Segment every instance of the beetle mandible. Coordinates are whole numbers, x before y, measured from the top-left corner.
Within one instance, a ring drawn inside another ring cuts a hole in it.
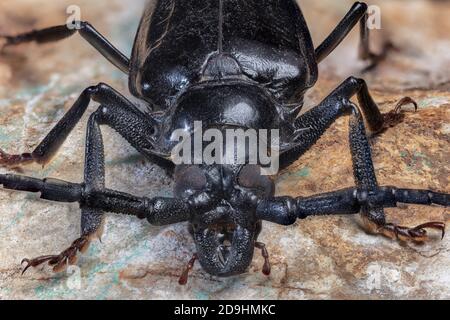
[[[91,101],[99,102],[100,107],[89,119],[86,139],[84,183],[80,184],[51,179],[41,179],[9,174],[0,174],[0,183],[7,189],[41,193],[43,199],[61,202],[80,202],[82,236],[59,255],[25,259],[25,270],[48,262],[56,272],[74,262],[78,253],[86,249],[93,237],[99,235],[105,212],[132,215],[156,225],[167,225],[189,221],[197,251],[180,278],[180,283],[185,284],[195,261],[199,261],[204,270],[212,275],[224,277],[244,273],[251,263],[255,248],[260,249],[265,260],[263,273],[270,274],[269,255],[264,245],[257,240],[263,220],[287,226],[314,215],[360,214],[368,227],[374,232],[396,239],[422,242],[428,239],[426,229],[446,230],[443,222],[431,222],[411,228],[386,223],[384,208],[395,207],[398,203],[450,205],[450,195],[430,191],[378,186],[366,130],[377,133],[402,118],[399,113],[402,104],[414,102],[410,99],[403,99],[394,111],[382,115],[371,96],[364,80],[352,77],[346,80],[318,105],[300,116],[304,94],[318,80],[318,64],[332,52],[359,22],[360,28],[360,57],[375,66],[384,56],[372,53],[369,46],[368,5],[357,1],[340,23],[319,46],[315,48],[301,10],[295,0],[152,0],[147,4],[137,32],[131,59],[121,53],[89,23],[80,21],[78,31],[63,25],[5,37],[7,47],[33,41],[40,43],[58,41],[78,33],[116,67],[128,75],[130,92],[145,103],[151,111],[144,112],[111,87],[102,83],[85,89],[70,109],[33,152],[17,155],[1,152],[1,165],[15,167],[34,162],[44,165],[52,158],[80,119]],[[350,141],[356,186],[329,193],[297,198],[274,196],[274,184],[255,164],[186,164],[175,166],[171,161],[171,151],[175,144],[170,138],[175,130],[181,129],[193,135],[195,121],[201,121],[204,128],[280,129],[280,168],[286,168],[314,145],[335,120],[345,115],[350,116]],[[102,125],[111,127],[151,161],[174,172],[175,190],[173,198],[146,198],[107,189],[105,185],[104,153],[101,130]],[[359,102],[358,107],[349,100],[356,95]]]

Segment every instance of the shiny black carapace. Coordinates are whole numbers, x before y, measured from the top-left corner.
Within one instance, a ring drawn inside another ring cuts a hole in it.
[[[83,91],[74,105],[32,153],[17,155],[1,153],[1,164],[11,167],[33,162],[44,164],[52,158],[84,113],[92,99],[101,105],[88,122],[84,184],[79,184],[50,179],[43,180],[14,175],[0,175],[0,184],[9,189],[41,193],[42,199],[80,203],[82,234],[68,249],[57,255],[24,260],[25,269],[47,262],[58,272],[69,263],[75,263],[78,251],[83,251],[101,228],[104,212],[122,213],[148,219],[151,224],[159,226],[189,221],[197,251],[180,278],[180,283],[186,283],[189,272],[197,258],[205,271],[216,276],[230,276],[245,272],[251,263],[255,247],[260,249],[265,259],[263,273],[270,274],[270,266],[265,245],[257,241],[263,220],[288,225],[313,215],[350,214],[360,213],[370,230],[397,239],[421,242],[427,239],[426,228],[445,230],[444,223],[431,222],[412,228],[397,226],[386,222],[383,209],[400,203],[450,205],[450,195],[430,191],[380,187],[377,183],[364,121],[372,133],[381,132],[386,126],[402,120],[400,105],[414,101],[405,98],[395,110],[383,116],[371,97],[364,81],[353,77],[346,80],[317,106],[300,115],[305,92],[317,82],[318,64],[332,52],[359,22],[361,35],[360,56],[374,67],[384,54],[376,55],[369,50],[368,5],[357,2],[325,41],[315,48],[300,8],[295,0],[153,0],[146,6],[135,40],[131,59],[122,54],[87,22],[79,22],[79,28],[72,30],[65,25],[4,37],[7,47],[33,41],[40,43],[57,41],[78,33],[119,69],[129,75],[129,88],[132,94],[143,101],[150,111],[146,113],[106,84],[98,84]],[[204,128],[278,129],[280,133],[280,165],[284,169],[310,148],[336,119],[345,115],[350,115],[350,141],[356,187],[304,198],[275,197],[273,181],[262,174],[258,164],[226,165],[186,164],[175,166],[171,163],[172,133],[179,128],[192,135],[195,121],[201,121]],[[174,198],[145,198],[110,190],[105,187],[105,169],[101,125],[112,127],[141,153],[159,165],[172,170],[175,181]],[[359,101],[359,107],[349,101],[355,94]]]

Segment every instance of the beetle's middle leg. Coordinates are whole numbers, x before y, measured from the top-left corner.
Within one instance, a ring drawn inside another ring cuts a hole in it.
[[[101,84],[85,89],[77,100],[69,110],[57,124],[42,141],[31,153],[15,154],[8,154],[0,149],[0,165],[11,167],[15,167],[30,163],[37,163],[43,165],[47,164],[57,152],[66,139],[88,108],[89,104],[92,100],[101,103],[109,111],[104,116],[110,120],[112,125],[133,147],[153,160],[160,160],[162,165],[163,159],[157,159],[151,154],[154,149],[152,135],[155,130],[155,123],[150,116],[143,113],[124,97],[106,84]],[[113,117],[110,112],[118,112]]]
[[[353,109],[353,114],[350,120],[350,144],[353,163],[353,168],[355,181],[357,188],[366,190],[370,193],[376,192],[379,188],[373,164],[370,145],[367,136],[363,120],[357,109]],[[365,228],[372,233],[377,233],[394,239],[409,240],[420,242],[427,240],[427,234],[425,229],[434,229],[442,231],[444,234],[445,228],[445,224],[441,222],[430,222],[411,228],[394,225],[386,222],[383,206],[379,206],[369,202],[362,206],[360,213],[364,223]]]
[[[366,82],[362,79],[351,77],[346,80],[318,105],[296,119],[294,126],[296,131],[290,141],[291,145],[291,149],[281,155],[280,163],[283,169],[295,161],[315,143],[338,118],[349,113],[352,109],[350,99],[355,95],[357,96],[360,109],[368,125],[369,129],[372,133],[377,133],[381,132],[387,128],[401,122],[403,114],[399,113],[403,104],[411,103],[413,101],[406,99],[401,100],[394,110],[386,114],[382,114],[370,94]]]
[[[41,256],[33,259],[24,259],[21,264],[26,263],[23,273],[30,267],[36,267],[47,262],[52,266],[55,272],[62,271],[69,264],[75,264],[77,259],[77,253],[86,251],[93,237],[101,238],[104,216],[103,212],[99,209],[91,208],[82,203],[80,204],[81,212],[81,236],[71,244],[69,248],[56,255]],[[84,176],[84,193],[89,194],[96,190],[105,190],[105,177],[104,148],[103,141],[98,121],[99,116],[98,111],[90,117],[87,130],[86,139],[85,155]]]

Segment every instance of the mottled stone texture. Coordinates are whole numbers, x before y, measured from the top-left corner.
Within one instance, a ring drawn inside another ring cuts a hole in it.
[[[261,275],[262,259],[257,253],[248,273],[229,279],[212,278],[196,266],[187,287],[177,286],[178,276],[195,249],[184,224],[157,228],[124,216],[108,215],[102,243],[95,241],[88,252],[81,257],[74,276],[53,274],[46,268],[34,270],[21,277],[21,258],[59,252],[78,236],[80,214],[76,205],[57,204],[41,201],[34,195],[0,191],[0,298],[73,299],[168,299],[177,298],[200,299],[236,299],[387,298],[450,298],[450,237],[421,246],[399,243],[366,234],[355,217],[328,217],[308,219],[288,228],[265,223],[261,238],[268,246],[273,266],[270,278]],[[383,30],[374,32],[374,46],[389,38],[397,48],[377,70],[364,75],[375,98],[384,112],[390,110],[401,97],[410,96],[418,101],[421,110],[407,115],[405,122],[372,140],[377,173],[381,184],[434,189],[449,192],[450,76],[450,6],[448,1],[386,1],[372,1],[382,7]],[[127,93],[126,78],[79,38],[75,37],[58,44],[20,46],[0,56],[0,147],[12,152],[30,151],[60,118],[84,88],[101,81]],[[0,33],[13,33],[61,23],[66,20],[65,9],[69,4],[79,4],[82,9],[82,18],[91,22],[126,53],[130,50],[143,1],[96,1],[72,0],[50,1],[16,0],[0,2]],[[277,193],[295,196],[313,194],[353,185],[347,134],[347,119],[340,119],[311,151],[279,176]],[[107,159],[107,186],[141,195],[171,195],[171,182],[162,171],[137,154],[116,134],[105,128]],[[349,75],[359,76],[364,64],[356,61],[357,31],[320,67],[320,83],[308,94],[307,105],[312,106]],[[44,169],[34,166],[26,167],[22,173],[38,177],[48,176],[80,182],[82,177],[84,136],[87,114],[52,163]],[[301,1],[316,43],[323,39],[351,5],[353,1]],[[449,221],[449,211],[438,207],[405,206],[388,212],[389,221],[411,226],[431,220]]]

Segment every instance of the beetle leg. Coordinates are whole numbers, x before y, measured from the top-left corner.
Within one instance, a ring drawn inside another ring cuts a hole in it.
[[[96,236],[100,238],[102,231],[104,216],[102,210],[91,208],[81,203],[81,228],[82,234],[80,238],[74,241],[70,247],[58,255],[38,257],[30,260],[26,259],[21,263],[27,262],[23,272],[24,274],[29,267],[36,267],[46,262],[53,267],[53,272],[59,272],[64,271],[68,264],[75,264],[77,261],[77,253],[86,251],[93,237]],[[96,112],[89,118],[86,140],[84,176],[84,188],[83,192],[88,194],[95,190],[105,190],[105,173],[103,140],[98,122]]]
[[[194,254],[192,258],[188,263],[182,274],[179,279],[179,284],[182,285],[186,285],[189,277],[189,273],[193,268],[195,263],[198,259],[198,255],[196,254]]]
[[[351,97],[357,94],[360,107],[369,125],[372,132],[379,132],[384,127],[384,119],[377,105],[372,98],[364,80],[352,77],[346,80],[318,105],[295,120],[294,127],[296,131],[291,139],[291,146],[288,151],[283,152],[280,159],[281,167],[285,168],[296,160],[314,145],[330,126],[340,117],[349,113],[352,108],[350,101]]]
[[[279,197],[263,200],[258,205],[256,215],[258,219],[268,221],[282,225],[292,225],[298,220],[313,216],[334,215],[350,215],[362,213],[365,222],[369,222],[368,227],[371,232],[397,238],[401,240],[410,240],[418,242],[428,239],[425,229],[432,229],[440,231],[444,236],[445,224],[441,222],[428,222],[412,228],[402,227],[384,222],[384,215],[373,216],[374,209],[394,208],[400,203],[427,205],[438,205],[450,208],[450,194],[433,192],[428,190],[400,189],[393,187],[379,187],[372,190],[361,188],[349,188],[332,192],[306,197],[293,198],[289,197]]]
[[[28,177],[6,174],[0,174],[0,184],[6,189],[33,192],[40,192],[42,199],[60,202],[79,202],[82,209],[82,236],[73,242],[71,246],[60,254],[38,257],[34,259],[23,259],[24,272],[31,267],[35,267],[48,262],[55,272],[63,271],[67,264],[75,264],[78,252],[85,252],[93,238],[100,235],[103,212],[110,212],[135,216],[140,219],[147,219],[150,224],[161,226],[184,222],[189,220],[193,209],[187,199],[163,198],[152,198],[138,197],[117,191],[105,189],[101,190],[91,189],[94,184],[89,187],[85,184],[78,184],[52,179],[46,179],[42,180]],[[86,174],[96,173],[86,169]]]
[[[360,38],[359,55],[361,59],[371,61],[370,65],[364,71],[368,71],[374,68],[381,61],[386,57],[388,51],[394,47],[391,43],[386,43],[384,46],[381,54],[374,54],[370,49],[369,29],[367,24],[368,16],[368,8],[367,4],[360,2],[356,2],[347,14],[327,38],[317,47],[316,52],[317,62],[319,63],[325,59],[330,53],[334,51],[356,25],[359,21],[360,25]]]
[[[35,268],[43,264],[48,262],[49,266],[52,266],[54,272],[60,272],[64,271],[69,264],[72,265],[76,264],[77,260],[77,253],[86,251],[89,245],[90,241],[89,237],[83,236],[73,242],[71,246],[58,255],[43,256],[32,259],[23,259],[21,264],[24,265],[25,264],[22,275],[31,267]]]
[[[105,84],[100,84],[85,89],[75,103],[58,123],[35,149],[32,153],[27,153],[20,155],[12,155],[2,151],[0,154],[0,165],[11,167],[15,167],[34,162],[43,165],[49,162],[56,153],[85,112],[91,101],[93,100],[107,106],[108,113],[104,115],[111,122],[111,126],[123,136],[133,147],[153,160],[162,162],[164,160],[157,158],[151,153],[154,148],[152,137],[156,125],[151,116],[145,114],[140,111],[129,101],[119,93],[112,88]],[[111,112],[117,112],[113,116]]]
[[[353,161],[354,175],[357,187],[366,189],[370,191],[374,191],[378,189],[378,184],[373,163],[370,146],[366,134],[364,123],[360,114],[355,109],[350,121],[350,144]],[[369,203],[368,205],[362,207],[361,213],[365,227],[369,226],[370,231],[378,233],[395,239],[404,240],[412,240],[418,242],[423,241],[427,239],[427,234],[424,228],[433,228],[441,230],[445,230],[445,225],[440,222],[432,222],[413,228],[408,228],[386,223],[383,206],[375,206]],[[376,227],[370,228],[371,223]]]
[[[82,213],[81,220],[81,227],[82,233],[81,237],[59,255],[39,257],[31,260],[27,259],[23,261],[28,263],[25,267],[24,272],[30,267],[35,267],[47,262],[52,266],[55,272],[59,272],[64,270],[68,263],[72,264],[76,263],[77,253],[87,248],[92,238],[101,235],[103,220],[103,209],[105,206],[96,207],[87,199],[83,199],[83,194],[89,198],[95,198],[91,195],[100,190],[105,190],[105,168],[103,139],[101,133],[100,124],[105,124],[109,125],[121,133],[132,142],[136,142],[134,139],[146,138],[144,130],[149,129],[143,126],[141,128],[133,126],[137,121],[137,115],[124,110],[109,101],[110,106],[104,104],[89,118],[86,140],[84,177],[84,184],[82,190],[77,190],[77,186],[68,184],[60,183],[61,188],[68,186],[75,190],[73,192],[80,197],[80,205]],[[4,185],[21,190],[41,191],[53,183],[46,184],[46,182],[41,183],[37,180],[27,180],[27,178],[18,178],[14,183],[14,177],[9,179],[5,178]],[[49,190],[43,192],[43,196],[49,198],[55,197],[56,200],[65,199],[64,197],[66,190]],[[141,130],[139,135],[133,135],[133,130]],[[108,102],[106,99],[102,102]]]
[[[35,268],[47,262],[49,266],[53,267],[53,272],[61,272],[65,270],[68,265],[75,265],[78,259],[77,254],[86,252],[92,240],[96,239],[100,239],[103,232],[104,215],[101,210],[89,208],[85,206],[81,210],[81,224],[82,236],[74,241],[71,246],[57,255],[42,256],[31,259],[24,259],[21,264],[25,265],[22,274],[23,274],[31,267]]]
[[[422,224],[413,228],[395,225],[390,223],[382,225],[381,226],[367,218],[368,217],[363,217],[363,225],[365,229],[369,232],[373,234],[380,234],[384,236],[394,240],[405,241],[411,241],[419,243],[427,241],[429,238],[429,236],[426,229],[430,229],[440,231],[442,240],[445,235],[445,224],[441,222],[430,222]]]
[[[264,259],[264,263],[263,267],[262,272],[264,275],[269,276],[271,272],[271,267],[269,257],[269,255],[265,244],[260,242],[256,242],[255,245],[256,248],[261,250],[262,255]]]
[[[356,188],[347,189],[310,197],[293,199],[288,197],[283,197],[266,200],[259,203],[257,210],[257,218],[285,225],[293,224],[298,219],[303,219],[309,216],[340,214],[355,214],[360,213],[370,231],[401,240],[410,240],[416,242],[422,242],[428,239],[426,229],[433,229],[441,231],[444,236],[445,224],[441,222],[428,222],[413,228],[398,226],[386,222],[384,208],[396,207],[398,203],[406,203],[428,205],[435,204],[450,207],[450,194],[438,193],[426,190],[400,189],[393,187],[379,187],[377,181],[373,164],[370,146],[367,136],[363,119],[358,109],[354,106],[350,122],[350,142]]]
[[[418,105],[416,101],[409,97],[405,97],[399,101],[396,106],[395,109],[383,115],[384,117],[384,128],[386,129],[390,127],[393,127],[400,123],[404,120],[405,116],[405,115],[402,111],[402,107],[406,105],[412,104],[414,106],[414,110],[417,111],[418,109]]]
[[[401,122],[404,117],[400,112],[403,105],[413,103],[417,108],[417,104],[412,99],[407,97],[402,99],[396,106],[394,111],[382,114],[370,94],[366,82],[362,79],[351,77],[346,80],[318,105],[296,119],[294,123],[295,132],[290,139],[290,146],[282,152],[280,160],[281,168],[285,168],[291,164],[312,147],[331,125],[334,122],[340,117],[347,114],[352,110],[353,106],[350,100],[356,94],[359,104],[359,108],[365,119],[371,132],[375,134],[383,131]]]
[[[356,108],[350,120],[350,142],[355,181],[358,188],[363,188],[370,191],[377,191],[378,185],[372,158],[370,145],[367,138],[363,119]],[[384,235],[391,238],[404,241],[409,240],[417,242],[422,242],[428,239],[426,228],[441,230],[444,236],[445,228],[445,224],[441,222],[431,222],[420,225],[414,228],[409,228],[395,225],[386,222],[383,205],[377,206],[369,203],[362,207],[361,214],[365,227],[372,232]],[[409,103],[409,99],[404,100]]]
[[[58,41],[69,37],[73,35],[77,32],[109,61],[118,68],[125,73],[128,74],[129,70],[129,58],[127,57],[116,48],[91,25],[87,22],[79,21],[74,24],[78,26],[71,29],[66,25],[61,25],[33,31],[13,36],[4,35],[0,37],[5,39],[6,42],[3,48],[14,45],[30,42],[45,43]]]

